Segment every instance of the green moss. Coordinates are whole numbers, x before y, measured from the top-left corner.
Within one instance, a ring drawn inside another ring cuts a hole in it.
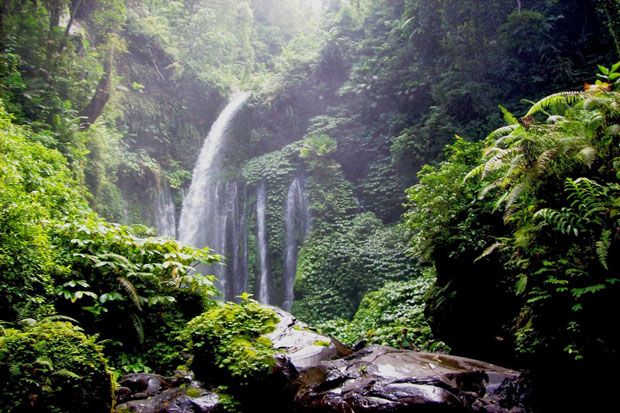
[[[203,392],[201,389],[191,387],[193,388],[188,388],[186,391],[186,395],[192,398],[196,398],[201,396]]]
[[[101,347],[95,343],[95,338],[86,336],[76,327],[66,322],[40,322],[21,331],[9,329],[0,340],[0,410],[5,412],[24,411],[44,411],[52,413],[80,413],[86,411],[96,413],[109,413],[113,400],[112,382]]]
[[[316,346],[328,347],[332,344],[331,343],[330,341],[322,340],[317,340],[313,342],[313,345]]]
[[[243,383],[269,373],[275,362],[275,351],[270,340],[262,335],[273,331],[279,319],[272,310],[263,307],[255,301],[243,296],[239,305],[231,302],[217,306],[190,321],[182,335],[193,355],[191,367],[199,379],[206,380],[213,380],[213,370],[217,372],[220,379],[225,383],[230,382]]]

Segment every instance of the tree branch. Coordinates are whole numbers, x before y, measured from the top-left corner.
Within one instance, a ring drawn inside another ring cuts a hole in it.
[[[74,0],[72,8],[70,12],[70,17],[66,27],[64,33],[59,49],[59,53],[63,52],[68,40],[69,33],[74,21],[75,16],[82,1],[83,0]]]

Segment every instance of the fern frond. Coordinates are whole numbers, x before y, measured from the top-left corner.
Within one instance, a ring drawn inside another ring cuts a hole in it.
[[[127,293],[132,301],[139,310],[142,310],[141,303],[141,298],[138,293],[136,289],[132,283],[124,277],[118,276],[117,280],[122,287]]]
[[[611,232],[608,228],[602,232],[600,240],[596,242],[596,251],[600,262],[603,267],[608,271],[608,261],[607,263],[609,248],[611,244]]]
[[[484,168],[484,164],[481,164],[472,169],[471,171],[466,174],[463,180],[463,182],[465,182],[472,178],[482,176],[482,173]]]
[[[547,171],[549,164],[557,158],[558,154],[556,148],[552,148],[544,151],[538,157],[536,161],[536,167],[539,172],[543,173]]]
[[[488,173],[501,168],[505,166],[504,159],[514,156],[518,154],[521,149],[514,147],[513,148],[503,149],[498,150],[495,155],[485,162],[482,172],[482,177],[485,177]]]
[[[504,119],[508,124],[513,125],[519,125],[519,121],[518,118],[509,111],[503,105],[499,105],[499,108],[503,115]]]
[[[48,357],[44,356],[39,356],[35,361],[35,363],[41,366],[45,366],[46,367],[50,370],[53,370],[54,368],[52,360]]]
[[[131,314],[131,318],[133,326],[139,341],[141,344],[144,343],[144,329],[142,323],[142,322],[139,317],[135,314]]]
[[[564,116],[556,115],[552,115],[547,118],[547,123],[550,124],[557,124],[565,120],[565,118]]]
[[[505,245],[500,242],[495,242],[484,250],[482,254],[475,259],[474,262],[476,262],[487,256],[491,254],[497,249]]]
[[[487,185],[481,189],[478,195],[478,199],[482,199],[491,191],[499,187],[499,181],[495,181]]]
[[[63,315],[57,315],[59,314],[55,315],[51,315],[44,318],[40,321],[48,322],[53,321],[64,321],[69,322],[76,325],[76,328],[79,323],[77,320],[71,317]]]
[[[52,372],[52,375],[59,376],[65,378],[79,380],[83,377],[79,375],[66,369],[61,369],[56,371]]]
[[[506,199],[506,208],[510,208],[511,206],[515,204],[516,201],[519,197],[525,188],[525,184],[523,183],[519,183],[512,188]]]
[[[500,143],[497,139],[502,138],[508,136],[513,132],[521,126],[518,124],[512,124],[502,127],[501,127],[495,130],[488,135],[486,139],[495,141],[496,146]]]
[[[36,319],[32,318],[23,318],[18,320],[18,324],[25,326],[29,326],[30,327],[35,325],[39,322]]]
[[[100,259],[114,259],[114,260],[123,264],[125,268],[132,268],[135,266],[134,265],[130,260],[123,256],[118,254],[112,253],[105,253],[100,256]]]
[[[590,146],[586,146],[579,151],[579,156],[581,160],[586,166],[591,167],[595,160],[598,153],[598,152],[595,147]]]
[[[529,117],[552,106],[555,106],[561,104],[567,105],[571,105],[580,100],[583,99],[584,95],[583,92],[571,91],[566,92],[561,92],[550,95],[544,98],[533,104],[529,110],[524,117]]]

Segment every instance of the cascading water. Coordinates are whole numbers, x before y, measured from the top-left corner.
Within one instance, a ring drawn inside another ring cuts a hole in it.
[[[307,199],[303,190],[303,180],[300,178],[295,178],[290,185],[287,194],[285,222],[286,244],[284,261],[283,294],[283,301],[282,308],[288,311],[290,311],[294,296],[294,283],[296,271],[298,254],[298,249],[308,232],[310,221],[308,204]]]
[[[267,189],[265,183],[263,183],[258,187],[257,194],[256,212],[257,214],[257,244],[259,256],[260,271],[258,287],[258,302],[265,304],[270,304],[270,294],[271,284],[268,257],[267,231],[266,222]]]
[[[204,143],[192,176],[192,180],[189,190],[185,195],[179,223],[179,241],[200,248],[208,246],[227,258],[225,266],[220,265],[211,269],[218,278],[221,290],[227,300],[232,299],[244,290],[247,277],[247,265],[241,262],[247,254],[244,238],[245,228],[245,219],[241,219],[239,189],[236,181],[224,182],[216,177],[221,170],[219,161],[221,149],[225,143],[226,133],[232,121],[249,96],[247,92],[234,94],[228,104],[214,123]]]
[[[161,183],[158,182],[157,191],[155,198],[155,226],[159,235],[175,238],[176,234],[176,210],[169,186],[165,182]]]

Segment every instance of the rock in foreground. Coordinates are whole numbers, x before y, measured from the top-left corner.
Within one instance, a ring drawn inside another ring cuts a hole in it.
[[[166,378],[156,374],[136,373],[124,376],[120,382],[121,387],[117,391],[117,400],[120,404],[116,408],[116,412],[121,413],[223,413],[224,410],[217,394],[208,391],[202,388],[200,383],[193,381],[191,377],[183,377],[179,376]]]
[[[409,411],[510,412],[514,413],[528,411],[524,404],[525,392],[520,373],[484,362],[445,354],[416,352],[380,346],[371,346],[354,353],[337,341],[317,333],[291,315],[279,309],[275,309],[281,321],[274,332],[269,335],[276,349],[283,353],[279,356],[280,375],[284,370],[288,378],[293,381],[292,410],[298,412],[402,412]]]
[[[298,377],[298,391],[294,402],[299,412],[394,412],[417,411],[500,412],[522,412],[528,410],[522,405],[523,391],[519,373],[483,362],[449,355],[401,350],[379,346],[372,346],[339,360],[322,362],[301,372]]]
[[[299,413],[392,412],[461,412],[516,413],[529,411],[525,402],[526,391],[519,372],[475,360],[443,354],[399,350],[382,346],[371,346],[355,352],[335,340],[319,334],[281,309],[274,309],[281,321],[269,336],[277,352],[276,364],[270,376],[239,387],[235,393],[243,412]],[[189,378],[176,380],[154,375],[126,376],[121,383],[126,390],[118,411],[145,413],[174,413],[219,412],[222,408],[217,395],[203,389]]]

